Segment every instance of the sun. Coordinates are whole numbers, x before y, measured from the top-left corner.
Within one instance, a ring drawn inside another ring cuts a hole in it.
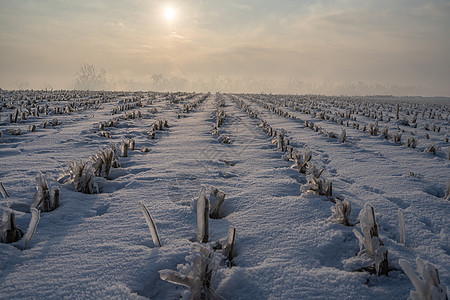
[[[173,21],[176,15],[176,12],[174,8],[170,6],[166,6],[168,7],[165,7],[164,11],[164,15],[166,19],[166,20],[171,21]]]

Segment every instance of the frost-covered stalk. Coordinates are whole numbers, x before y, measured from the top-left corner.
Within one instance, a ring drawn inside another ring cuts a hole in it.
[[[376,125],[372,124],[369,124],[369,133],[374,136],[378,135],[378,129],[379,131],[378,125],[374,124]]]
[[[220,135],[217,139],[217,141],[223,143],[227,144],[231,144],[231,140],[230,137],[229,137],[224,134]]]
[[[101,176],[108,179],[111,167],[118,167],[119,165],[115,147],[111,145],[110,149],[100,150],[94,155],[90,157],[94,171],[95,175],[100,177]]]
[[[159,271],[161,279],[172,283],[188,287],[191,293],[190,300],[205,299],[220,299],[220,298],[211,287],[212,277],[220,263],[220,258],[214,254],[212,250],[197,243],[192,246],[192,254],[186,257],[188,264],[180,267],[180,272],[166,269]]]
[[[291,145],[287,145],[286,148],[286,156],[287,160],[289,160],[293,159],[293,147]],[[449,154],[450,156],[450,152],[449,150]]]
[[[349,215],[350,217],[351,209],[351,203],[347,200],[342,201],[335,199],[336,203],[335,207],[331,207],[332,214],[332,218],[333,222],[344,225],[345,226],[350,226]]]
[[[32,216],[26,233],[22,239],[20,244],[19,245],[20,249],[25,249],[27,248],[29,243],[35,232],[40,219],[40,213],[38,209],[34,208],[30,208],[30,209]]]
[[[399,242],[402,243],[404,246],[406,243],[405,224],[404,219],[404,212],[400,207],[398,210],[399,232],[399,237],[400,235]]]
[[[413,137],[409,137],[406,141],[406,146],[411,148],[415,149],[417,145],[416,142],[416,141]]]
[[[141,209],[144,215],[144,217],[149,228],[152,238],[154,245],[160,247],[162,246],[159,236],[158,231],[156,225],[151,216],[149,211],[143,202],[142,200],[140,203],[140,205]]]
[[[223,251],[224,255],[228,260],[232,265],[233,257],[233,251],[235,242],[236,230],[237,229],[232,226],[230,226],[228,232],[226,244]]]
[[[209,236],[209,202],[206,196],[206,188],[202,186],[197,203],[197,228],[198,226],[197,235],[197,241],[201,243],[207,243]]]
[[[409,299],[414,300],[448,300],[447,289],[440,281],[438,271],[433,265],[426,263],[422,262],[421,258],[417,258],[416,261],[419,272],[422,278],[419,278],[411,267],[410,263],[403,259],[399,259],[399,264],[411,281],[415,288],[415,291],[410,291],[410,295]]]
[[[399,103],[397,103],[396,106],[396,111],[395,120],[399,120],[399,109],[400,111],[399,107]]]
[[[51,206],[50,192],[45,178],[41,172],[40,171],[37,175],[36,180],[36,190],[35,199],[32,203],[30,207],[33,208],[38,208],[42,207],[43,211],[47,212],[51,211],[52,205]]]
[[[354,228],[353,232],[359,241],[360,247],[360,254],[364,252],[368,254],[369,256],[374,258],[375,263],[375,267],[377,275],[388,275],[388,252],[379,237],[378,232],[378,226],[376,222],[374,210],[370,204],[366,203],[364,207],[361,211],[359,215],[360,223],[362,234]]]
[[[307,148],[304,153],[303,158],[303,160],[302,164],[300,168],[300,173],[305,173],[306,171],[308,162],[311,160],[312,156],[312,154],[309,148]]]
[[[124,141],[121,145],[121,157],[127,157],[128,155],[128,149],[129,145],[128,143]]]
[[[220,217],[220,213],[221,207],[224,201],[226,194],[220,191],[216,188],[212,187],[210,193],[210,199],[209,199],[211,206],[210,212],[209,214],[210,218],[215,219],[219,219]]]
[[[300,172],[301,165],[302,163],[302,159],[301,154],[297,153],[294,152],[292,155],[293,156],[294,164],[293,163],[292,168],[297,168],[298,172]]]
[[[19,111],[19,109],[16,109],[13,116],[13,123],[18,123]]]
[[[330,181],[326,181],[325,187],[324,196],[328,197],[332,197],[333,192],[332,191],[332,182]]]
[[[4,210],[3,213],[2,218],[1,231],[0,242],[5,243],[13,243],[19,240],[23,237],[23,231],[16,227],[15,216],[13,212],[8,210]]]
[[[277,149],[280,151],[284,152],[285,150],[285,144],[284,139],[285,137],[283,132],[281,131],[276,131],[276,138],[275,142],[277,145]]]
[[[111,166],[114,168],[119,168],[120,166],[119,157],[117,153],[117,150],[116,145],[112,145],[110,146],[111,150],[111,156],[112,154],[111,162]]]
[[[392,133],[392,138],[394,143],[400,144],[401,142],[402,134],[400,133],[394,133],[393,135]]]
[[[432,144],[424,150],[426,151],[424,152],[432,153],[432,154],[436,155],[437,149],[437,147],[433,144]]]
[[[29,224],[28,229],[25,235],[23,234],[22,230],[16,227],[15,219],[15,215],[12,211],[4,210],[2,218],[0,242],[5,243],[13,243],[21,240],[17,246],[21,249],[25,249],[28,245],[31,239],[35,232],[38,223],[40,218],[40,212],[35,208],[30,208],[31,214],[32,216]]]
[[[2,182],[0,182],[0,193],[2,194],[3,198],[8,198],[9,196],[9,195],[4,186]]]
[[[388,134],[389,129],[390,128],[387,127],[383,128],[382,133],[382,137],[385,139],[389,139],[389,132]]]
[[[311,160],[312,156],[311,152],[309,148],[307,148],[304,153],[303,158],[301,154],[295,153],[293,155],[294,160],[294,164],[295,165],[291,166],[297,168],[298,172],[301,173],[306,173],[308,162]]]
[[[60,179],[67,177],[69,177],[64,181],[73,185],[77,192],[81,192],[87,194],[92,194],[98,191],[98,187],[95,181],[95,177],[94,170],[90,164],[79,161],[73,161],[68,164],[68,166],[65,171],[61,172]]]
[[[321,178],[317,178],[311,175],[309,175],[308,177],[307,175],[308,191],[313,193],[319,195],[324,192],[323,181]]]
[[[450,200],[450,179],[447,179],[446,184],[446,188],[444,196],[445,201],[446,200]]]
[[[309,162],[307,165],[306,176],[311,175],[315,177],[315,178],[319,178],[324,170],[323,168],[317,168],[315,164],[313,162]]]
[[[52,210],[53,210],[59,207],[60,199],[60,193],[58,188],[55,188],[53,191],[53,199]]]
[[[327,181],[321,178],[316,178],[316,177],[312,175],[308,175],[307,177],[307,181],[308,185],[307,190],[309,192],[311,192],[317,195],[320,195],[328,197],[332,197],[332,183],[331,181]]]
[[[128,141],[130,151],[131,150],[135,150],[135,141],[134,139],[129,139]]]
[[[347,136],[345,128],[344,130],[343,128],[339,137],[341,143],[343,143],[347,140]]]

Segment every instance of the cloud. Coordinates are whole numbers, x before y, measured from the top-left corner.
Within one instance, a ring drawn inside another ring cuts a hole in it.
[[[263,82],[275,90],[274,82],[284,87],[284,82],[313,82],[309,87],[316,90],[317,82],[328,82],[327,86],[339,86],[352,90],[360,80],[373,88],[379,82],[383,86],[424,86],[438,93],[450,93],[447,86],[450,79],[450,40],[447,30],[450,26],[450,2],[442,0],[424,2],[420,0],[378,1],[335,0],[307,1],[282,0],[277,2],[267,0],[231,1],[171,1],[180,13],[171,25],[164,21],[161,11],[161,2],[152,0],[96,1],[49,0],[3,1],[0,13],[0,85],[19,78],[31,85],[44,80],[58,89],[57,82],[64,88],[70,88],[70,82],[80,63],[90,63],[105,69],[110,76],[115,77],[127,70],[137,78],[134,82],[151,74],[168,74],[181,71],[179,78],[203,78],[203,82],[216,75],[224,76],[229,85],[237,86],[233,78],[260,78],[249,83],[249,90],[259,89],[257,82]]]

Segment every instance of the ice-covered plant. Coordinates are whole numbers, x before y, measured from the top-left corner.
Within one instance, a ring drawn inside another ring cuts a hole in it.
[[[413,137],[409,137],[406,141],[406,146],[411,148],[415,149],[417,145],[416,146],[416,141]]]
[[[389,135],[388,131],[389,129],[390,128],[387,127],[383,128],[382,132],[380,133],[382,133],[382,137],[385,139],[389,139]]]
[[[344,143],[347,139],[347,134],[345,129],[342,129],[341,133],[339,137],[341,143]]]
[[[308,162],[307,167],[305,174],[308,176],[309,175],[311,175],[317,178],[319,178],[323,172],[325,170],[322,168],[317,168],[315,164],[312,162]]]
[[[61,124],[61,123],[58,119],[54,119],[51,121],[49,121],[49,124],[52,126],[56,126]]]
[[[374,136],[378,135],[378,132],[379,128],[377,124],[373,125],[375,124],[369,124],[369,133]]]
[[[277,145],[277,149],[284,152],[285,150],[285,145],[284,141],[285,135],[284,137],[284,132],[282,131],[277,130],[276,133],[276,135],[273,141],[272,142]]]
[[[336,134],[333,132],[329,132],[328,135],[329,138],[333,138],[333,139],[337,138]]]
[[[36,180],[36,190],[35,199],[31,206],[32,207],[37,208],[42,205],[44,207],[50,207],[50,192],[45,178],[41,172],[40,171],[37,175]]]
[[[400,111],[399,107],[399,103],[397,103],[396,106],[396,111],[395,120],[398,120],[399,118],[399,109]]]
[[[21,130],[19,129],[8,129],[7,132],[9,134],[15,136],[21,135]]]
[[[127,141],[123,141],[120,145],[121,153],[121,157],[127,157],[128,155],[128,151],[129,145]]]
[[[303,157],[302,155],[298,153],[294,153],[293,155],[294,163],[293,167],[297,168],[298,172],[302,173],[306,173],[307,168],[308,164],[312,157],[311,151],[310,151],[308,147],[305,151]]]
[[[308,175],[307,178],[307,182],[308,186],[307,187],[307,191],[313,193],[317,195],[320,195],[328,197],[332,197],[332,182],[321,178],[318,178],[312,175]]]
[[[432,144],[424,150],[426,151],[424,152],[432,153],[432,154],[436,155],[437,149],[437,147],[433,144]]]
[[[35,232],[40,219],[40,213],[38,209],[32,208],[31,207],[30,211],[32,215],[28,228],[24,236],[21,240],[18,246],[22,249],[26,249],[27,248],[29,243]]]
[[[90,157],[92,164],[93,169],[96,176],[108,178],[110,173],[111,167],[119,167],[119,160],[115,146],[111,146],[111,147],[106,149],[100,150],[94,155]]]
[[[227,259],[232,266],[233,256],[233,252],[235,240],[236,232],[236,228],[230,226],[228,232],[227,239],[225,244],[223,247],[223,254]]]
[[[219,219],[220,217],[221,207],[224,201],[226,194],[214,187],[211,187],[210,194],[210,200],[209,198],[210,205],[210,212],[209,214],[210,218],[215,219]]]
[[[296,168],[300,173],[300,169],[302,162],[302,157],[300,153],[295,152],[294,151],[292,155],[294,163],[291,167],[292,168]]]
[[[197,228],[198,226],[197,234],[197,241],[201,243],[207,243],[209,238],[209,210],[210,208],[209,201],[206,195],[206,188],[202,187],[198,198],[197,205],[196,210],[197,208]]]
[[[128,142],[130,151],[131,150],[135,150],[135,143],[136,145],[135,139],[129,139]]]
[[[351,203],[347,200],[341,201],[337,199],[335,200],[336,204],[335,206],[331,208],[332,213],[333,213],[331,218],[334,223],[341,224],[345,226],[351,226],[349,218],[351,211]]]
[[[450,200],[450,179],[447,179],[446,184],[446,188],[444,196],[445,201],[446,200]]]
[[[143,202],[142,200],[140,203],[141,212],[142,211],[144,215],[144,217],[145,219],[150,231],[154,245],[160,247],[162,246],[159,236],[157,228],[155,223],[152,217],[151,216],[149,211]]]
[[[8,198],[9,196],[9,195],[4,186],[2,182],[0,182],[0,193],[2,194],[3,198]]]
[[[411,281],[415,288],[415,291],[410,291],[409,300],[448,300],[447,289],[440,281],[438,270],[432,265],[424,262],[420,258],[416,258],[416,263],[420,274],[422,278],[418,277],[410,264],[410,263],[403,259],[399,259],[399,264]]]
[[[227,144],[231,144],[231,140],[230,137],[229,137],[224,134],[220,135],[217,139],[218,142],[219,140],[219,142]]]
[[[38,209],[34,208],[30,208],[31,218],[27,231],[24,235],[22,230],[16,227],[15,220],[15,216],[13,212],[7,210],[3,211],[2,222],[0,231],[1,235],[0,238],[0,242],[5,243],[14,243],[18,241],[20,242],[16,245],[22,249],[26,249],[31,239],[35,232],[38,223],[40,219],[40,213]]]
[[[215,254],[209,247],[196,243],[192,246],[192,254],[186,257],[187,265],[178,265],[178,271],[168,270],[167,269],[159,271],[161,279],[172,283],[188,287],[191,293],[190,298],[191,300],[204,299],[221,299],[212,288],[211,284],[214,275],[220,263],[220,257]]]
[[[294,149],[291,145],[287,145],[286,148],[286,152],[285,156],[284,156],[286,160],[290,160],[293,159],[293,149]]]
[[[100,136],[108,138],[112,138],[112,136],[110,132],[108,131],[103,130],[101,131],[100,132]]]
[[[95,177],[94,170],[92,164],[79,161],[73,161],[69,162],[67,167],[61,174],[58,180],[62,180],[65,179],[64,183],[69,183],[73,185],[77,192],[81,192],[87,194],[92,194],[98,192],[98,186],[95,181]]]
[[[404,212],[400,207],[398,210],[399,232],[400,239],[399,237],[400,243],[401,243],[405,245],[406,243],[405,225],[404,218]]]
[[[5,243],[13,243],[19,240],[23,237],[23,231],[18,228],[17,228],[15,220],[15,215],[12,211],[6,210],[4,210],[3,213],[2,217],[1,230],[0,242]]]
[[[375,263],[375,267],[377,275],[388,275],[388,252],[384,245],[379,237],[378,230],[378,225],[376,221],[373,207],[370,204],[366,203],[364,207],[361,211],[359,215],[360,225],[362,234],[356,229],[353,230],[353,232],[359,241],[360,250],[360,254],[365,253],[374,259]]]
[[[47,182],[45,178],[41,172],[38,172],[36,179],[36,190],[35,199],[32,203],[30,207],[39,209],[44,212],[48,212],[52,211],[58,207],[59,207],[59,189],[55,189],[53,192],[53,201],[52,201],[49,188]]]
[[[402,134],[400,133],[394,133],[393,135],[392,133],[392,138],[394,143],[400,144],[401,142]]]

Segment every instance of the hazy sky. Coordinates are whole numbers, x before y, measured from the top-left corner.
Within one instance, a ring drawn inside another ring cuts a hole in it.
[[[151,90],[155,74],[162,74],[166,78],[184,79],[180,84],[182,89],[245,89],[247,83],[249,92],[264,86],[266,92],[284,90],[288,92],[358,93],[358,89],[369,89],[370,93],[416,94],[450,96],[450,0],[302,1],[298,0],[208,1],[185,0],[181,1],[125,0],[60,0],[0,0],[0,88],[72,88],[81,64],[87,63],[106,71],[109,88],[131,89],[148,86]],[[166,16],[167,6],[173,9],[173,20]]]

